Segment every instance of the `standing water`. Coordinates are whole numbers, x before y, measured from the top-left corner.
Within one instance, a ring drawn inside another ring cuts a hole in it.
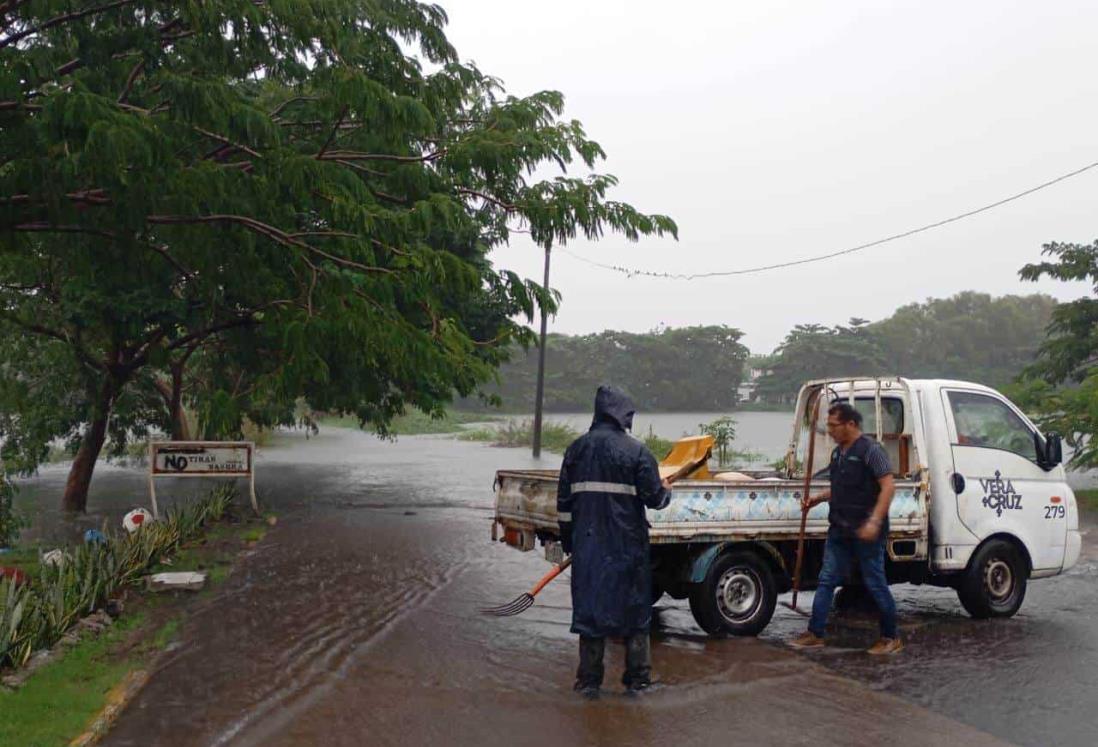
[[[617,695],[622,651],[610,647],[605,697],[599,703],[579,703],[570,691],[576,655],[566,578],[549,586],[526,614],[508,619],[484,618],[476,610],[514,598],[548,569],[539,552],[521,553],[489,540],[495,469],[557,467],[559,455],[533,460],[526,450],[493,448],[442,437],[408,437],[389,444],[357,431],[330,429],[311,439],[287,433],[259,454],[257,472],[260,502],[283,519],[212,597],[201,600],[181,631],[181,645],[161,660],[149,684],[121,716],[106,745],[484,744],[639,743],[711,744],[732,734],[749,743],[936,743],[998,744],[997,738],[1027,745],[1092,745],[1098,717],[1090,698],[1098,689],[1098,557],[1090,534],[1081,564],[1066,576],[1033,583],[1021,615],[1011,620],[976,622],[965,617],[950,591],[905,586],[896,588],[908,650],[892,660],[871,660],[859,651],[873,638],[872,621],[840,620],[832,648],[809,657],[788,651],[783,642],[803,629],[804,619],[782,610],[760,639],[709,640],[696,628],[685,603],[664,599],[656,612],[653,652],[656,675],[666,686],[637,703]],[[99,520],[147,502],[143,474],[137,469],[113,468],[96,472],[91,506]],[[21,502],[51,505],[60,493],[65,471],[51,469],[22,485]],[[58,532],[48,508],[38,516],[41,536]],[[188,483],[163,491],[185,501]],[[776,423],[789,417],[760,412]]]

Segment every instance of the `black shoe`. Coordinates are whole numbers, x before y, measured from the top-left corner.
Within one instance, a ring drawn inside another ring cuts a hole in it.
[[[648,681],[643,682],[633,683],[626,687],[625,694],[630,697],[635,697],[644,694],[652,692],[659,689],[659,684]]]
[[[575,690],[583,699],[592,701],[600,699],[600,688],[596,686],[576,686]]]

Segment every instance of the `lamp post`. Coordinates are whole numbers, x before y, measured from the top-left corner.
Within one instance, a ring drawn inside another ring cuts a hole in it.
[[[536,458],[540,458],[541,446],[542,418],[544,387],[544,375],[546,351],[547,321],[547,310],[542,304],[541,313],[541,320],[535,406],[533,430],[533,438],[532,455]],[[546,248],[545,255],[543,288],[546,296],[549,292],[550,250]]]

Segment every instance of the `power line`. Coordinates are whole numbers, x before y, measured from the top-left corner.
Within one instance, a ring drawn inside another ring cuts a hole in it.
[[[733,270],[686,274],[661,272],[637,269],[618,265],[601,263],[576,254],[564,248],[557,249],[580,261],[593,266],[622,273],[628,276],[642,276],[680,280],[692,280],[701,278],[730,276],[751,274],[823,261],[867,249],[937,228],[982,213],[1011,202],[1017,200],[1098,167],[1098,160],[1080,168],[1023,191],[990,204],[951,217],[867,243],[828,253],[780,263]]]

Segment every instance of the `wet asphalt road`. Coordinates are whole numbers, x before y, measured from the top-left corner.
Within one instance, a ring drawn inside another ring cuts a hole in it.
[[[709,640],[694,626],[685,602],[660,602],[652,655],[662,689],[636,702],[619,695],[621,647],[608,651],[607,695],[597,703],[578,702],[569,690],[575,659],[567,586],[559,581],[542,593],[536,606],[517,619],[483,618],[475,610],[513,598],[548,569],[536,552],[524,554],[489,541],[492,474],[500,467],[539,466],[526,453],[431,437],[405,438],[392,445],[353,431],[331,430],[309,440],[291,434],[261,455],[258,471],[261,500],[284,517],[254,554],[244,560],[216,595],[202,601],[183,628],[181,645],[165,656],[149,684],[122,715],[105,745],[474,744],[708,744],[727,739],[765,744],[953,744],[1094,745],[1098,724],[1098,554],[1089,534],[1082,563],[1066,576],[1032,583],[1022,612],[1012,620],[972,621],[948,590],[895,586],[908,650],[882,663],[860,651],[875,637],[873,621],[854,617],[840,621],[828,649],[808,656],[790,651],[782,642],[803,630],[803,619],[781,610],[760,639]],[[35,531],[47,538],[116,517],[144,495],[144,478],[135,470],[109,469],[98,474],[92,495],[98,512],[74,526],[54,525],[46,512]],[[54,468],[23,487],[22,502],[54,495],[65,474]]]

